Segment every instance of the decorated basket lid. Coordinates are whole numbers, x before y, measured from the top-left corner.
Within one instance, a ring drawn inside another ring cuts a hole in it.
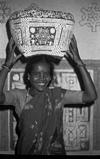
[[[42,9],[37,6],[33,4],[31,7],[29,7],[23,10],[14,12],[10,17],[9,20],[11,34],[17,46],[22,54],[26,57],[32,56],[35,55],[43,54],[61,57],[65,56],[63,51],[67,51],[69,48],[70,39],[71,39],[73,32],[74,25],[75,23],[73,15],[71,13],[67,13],[60,11],[46,10]]]

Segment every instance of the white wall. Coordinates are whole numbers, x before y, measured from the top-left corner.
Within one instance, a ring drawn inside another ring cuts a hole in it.
[[[11,13],[16,10],[20,10],[20,9],[28,7],[30,4],[35,3],[40,7],[44,8],[42,9],[62,10],[60,11],[70,12],[74,15],[75,21],[75,27],[74,31],[78,44],[79,51],[82,59],[92,59],[90,60],[100,59],[100,23],[100,1],[98,0],[16,0],[6,0],[7,7],[11,9]],[[0,58],[5,58],[5,49],[8,41],[6,33],[5,25],[4,21],[3,23],[0,23]],[[0,5],[0,20],[2,17],[2,8]],[[85,19],[83,21],[82,18],[83,14]],[[92,3],[95,3],[94,7],[90,5],[92,5]],[[81,9],[84,8],[83,12],[82,13]],[[4,19],[8,18],[6,14],[6,18]],[[1,0],[0,0],[1,3],[3,1]],[[91,24],[91,27],[88,25]],[[81,23],[80,25],[80,21],[82,21]],[[91,20],[90,22],[88,21]]]

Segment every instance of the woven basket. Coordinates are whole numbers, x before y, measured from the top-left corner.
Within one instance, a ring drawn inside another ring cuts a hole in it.
[[[75,22],[72,14],[70,13],[65,13],[61,11],[44,10],[38,7],[36,7],[32,6],[31,8],[27,8],[27,9],[15,12],[10,16],[9,21],[11,33],[14,40],[21,53],[26,57],[27,57],[40,54],[44,54],[48,55],[64,57],[64,52],[62,51],[67,51],[69,48],[70,39],[71,39]]]

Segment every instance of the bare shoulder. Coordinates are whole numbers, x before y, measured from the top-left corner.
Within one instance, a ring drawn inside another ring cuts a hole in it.
[[[8,92],[20,98],[21,97],[22,97],[26,96],[27,92],[28,91],[24,89],[20,89],[17,88],[13,89],[9,91]]]

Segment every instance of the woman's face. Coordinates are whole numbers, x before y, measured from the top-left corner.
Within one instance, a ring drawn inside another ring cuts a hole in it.
[[[48,85],[51,79],[50,74],[50,69],[49,65],[45,62],[39,62],[34,65],[33,66],[31,73],[29,76],[30,81],[31,85],[31,87],[32,87],[38,91],[44,91],[45,89]]]

